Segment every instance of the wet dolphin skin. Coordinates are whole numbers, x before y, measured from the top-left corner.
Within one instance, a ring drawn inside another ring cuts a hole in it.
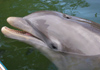
[[[8,28],[9,27],[3,26],[1,30],[4,35],[10,38],[14,39],[27,43],[31,45],[35,48],[37,49],[42,53],[49,59],[57,66],[58,70],[95,70],[93,69],[99,70],[100,68],[100,25],[92,21],[91,21],[73,16],[72,16],[62,13],[54,11],[40,11],[28,15],[24,17],[9,17],[7,18],[7,22],[12,26],[22,30],[23,31],[20,31]]]

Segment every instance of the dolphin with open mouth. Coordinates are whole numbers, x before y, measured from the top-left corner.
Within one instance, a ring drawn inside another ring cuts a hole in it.
[[[99,70],[100,68],[100,25],[94,22],[84,19],[72,16],[58,12],[54,11],[40,11],[31,14],[24,17],[9,17],[7,20],[8,23],[12,26],[22,30],[22,31],[11,29],[5,26],[4,27],[3,26],[1,30],[4,35],[10,38],[15,39],[21,41],[22,41],[31,45],[40,51],[49,59],[57,66],[58,70],[92,70],[96,69]]]

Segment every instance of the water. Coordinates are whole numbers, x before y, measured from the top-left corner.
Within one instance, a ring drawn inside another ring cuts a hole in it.
[[[7,26],[11,28],[14,28],[10,26],[6,21],[7,17],[11,16],[15,16],[22,17],[27,15],[33,12],[43,10],[52,10],[57,11],[71,15],[83,18],[94,21],[95,22],[100,23],[100,1],[98,0],[93,1],[95,0],[0,0],[0,30],[2,26]],[[33,48],[29,45],[22,42],[21,42],[7,38],[1,33],[1,30],[0,32],[0,61],[2,61],[2,62],[8,69],[9,70],[57,70],[56,66],[53,64],[43,55],[37,50]]]

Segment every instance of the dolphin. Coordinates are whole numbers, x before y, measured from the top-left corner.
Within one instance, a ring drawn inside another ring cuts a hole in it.
[[[40,11],[28,15],[24,17],[9,17],[7,18],[7,22],[12,26],[22,30],[22,31],[12,29],[5,26],[4,27],[3,26],[1,30],[4,35],[10,38],[14,39],[27,43],[31,45],[35,48],[37,49],[43,54],[57,66],[58,70],[92,70],[97,69],[95,70],[100,70],[100,24],[96,23],[95,22],[80,18],[73,16],[72,16],[62,13],[54,11]]]

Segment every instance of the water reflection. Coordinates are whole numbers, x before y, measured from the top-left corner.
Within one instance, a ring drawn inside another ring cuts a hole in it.
[[[70,14],[75,16],[77,12],[80,12],[76,9],[79,7],[81,8],[88,7],[90,6],[88,2],[85,1],[87,0],[56,0],[58,1],[52,0],[29,0],[31,1],[23,0],[17,0],[12,3],[7,2],[9,3],[6,4],[10,7],[7,7],[12,10],[13,10],[13,11],[9,11],[11,12],[15,12],[14,11],[15,10],[17,10],[17,12],[14,13],[22,12],[25,11],[23,12],[28,11],[26,12],[31,13],[35,11],[44,10],[53,10],[61,12]],[[21,9],[19,10],[16,9]]]
[[[95,17],[97,17],[97,13],[95,13]]]

